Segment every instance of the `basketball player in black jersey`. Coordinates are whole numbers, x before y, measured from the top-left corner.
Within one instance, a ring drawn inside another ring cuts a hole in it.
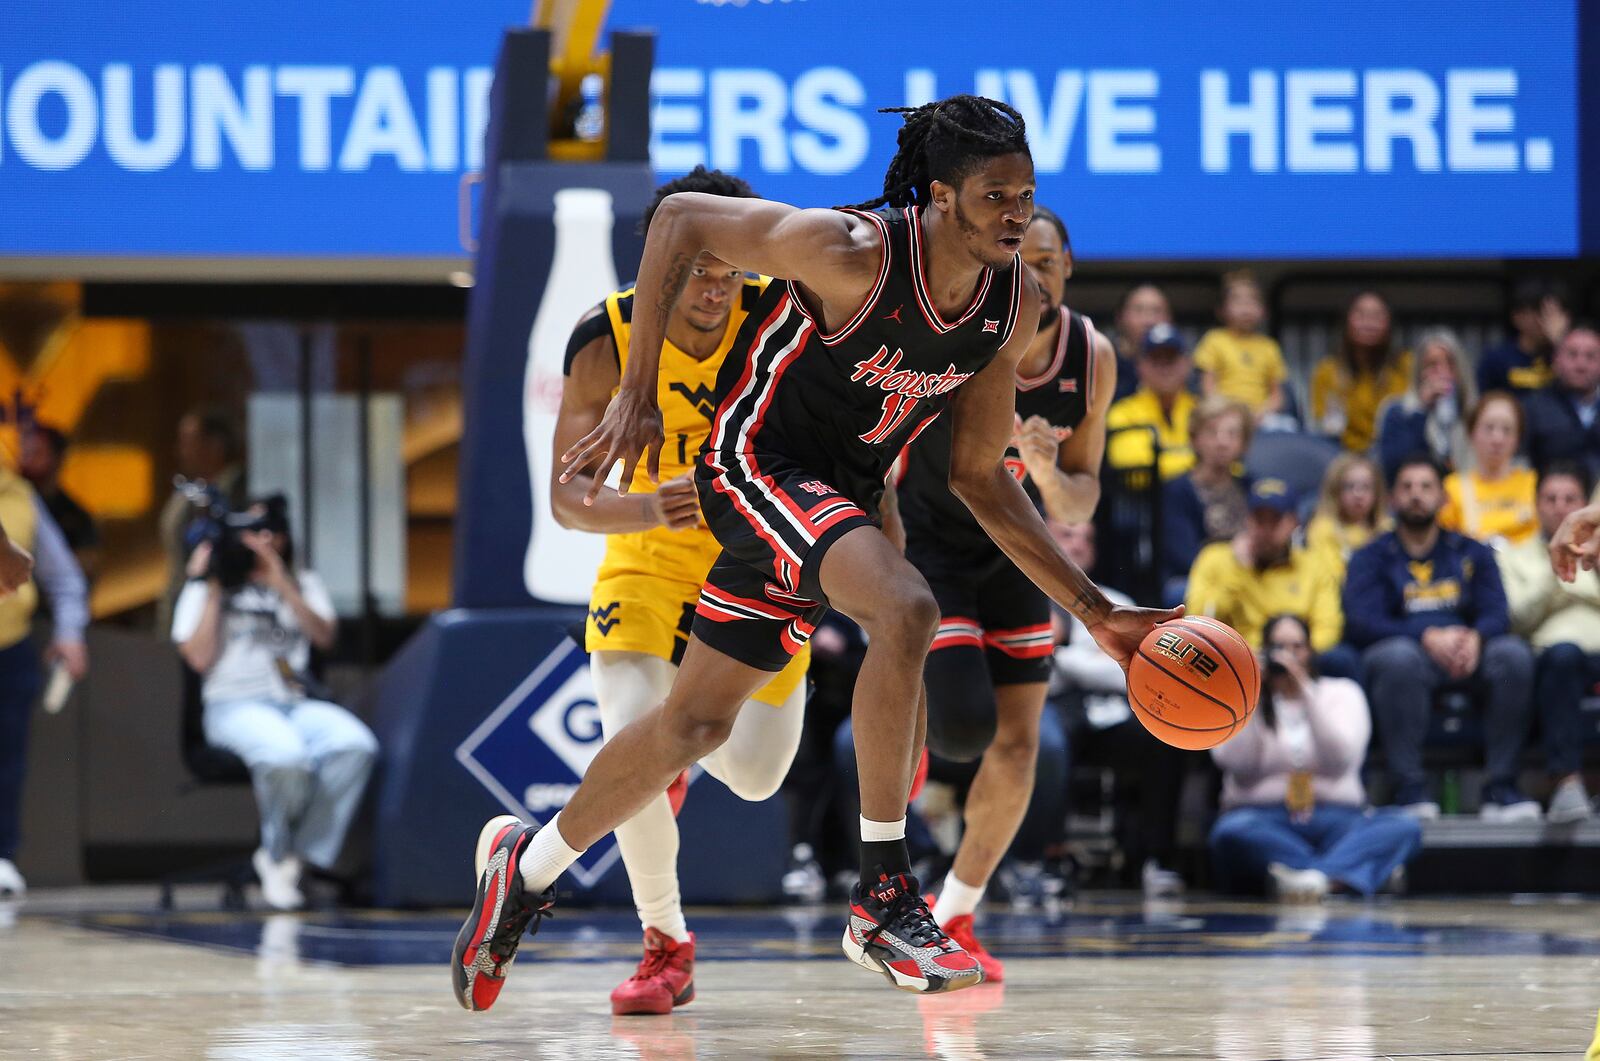
[[[592,498],[619,461],[624,491],[641,459],[655,480],[663,434],[656,379],[664,325],[699,252],[775,279],[751,313],[719,376],[717,417],[696,471],[702,512],[724,550],[707,577],[689,644],[666,702],[622,730],[600,751],[568,805],[545,826],[501,825],[479,833],[482,870],[473,909],[453,948],[453,980],[458,999],[468,1009],[485,1009],[496,997],[520,940],[554,901],[553,881],[588,847],[665,790],[678,773],[722,744],[740,707],[804,641],[829,605],[854,619],[871,638],[853,702],[862,809],[862,879],[854,891],[843,946],[850,959],[912,992],[953,990],[981,982],[981,968],[936,924],[910,874],[904,836],[907,799],[925,722],[921,671],[940,616],[926,581],[885,537],[877,521],[885,476],[896,455],[948,406],[953,417],[950,486],[1019,569],[1084,623],[1107,652],[1124,664],[1152,626],[1181,612],[1117,607],[1058,549],[1028,495],[1004,463],[1014,421],[1016,368],[1037,330],[1041,296],[1017,256],[1033,212],[1034,174],[1021,117],[1004,103],[959,96],[906,110],[883,196],[854,210],[803,209],[764,200],[681,194],[664,199],[650,228],[638,278],[630,356],[618,391],[599,426],[564,454],[565,478],[593,468]],[[732,836],[726,854],[735,859],[749,838]]]
[[[928,707],[927,742],[930,752],[956,762],[982,758],[964,806],[965,831],[952,869],[937,892],[934,918],[983,968],[986,980],[1001,981],[1004,966],[975,939],[972,915],[989,880],[1021,824],[1031,796],[1053,642],[1049,599],[991,539],[970,511],[950,492],[951,422],[941,418],[906,450],[897,490],[909,559],[926,578],[941,609],[941,621],[925,666]],[[1004,461],[1046,516],[1066,523],[1089,520],[1100,495],[1098,475],[1105,444],[1105,414],[1116,386],[1116,352],[1087,319],[1063,306],[1064,285],[1073,265],[1065,226],[1054,213],[1037,205],[1020,254],[1039,285],[1043,301],[1038,331],[1015,369],[1017,427]]]

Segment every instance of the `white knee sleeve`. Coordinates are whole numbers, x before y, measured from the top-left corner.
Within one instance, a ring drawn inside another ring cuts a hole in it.
[[[763,801],[777,792],[788,772],[798,748],[804,717],[805,688],[803,681],[785,700],[782,705],[777,707],[755,700],[746,701],[740,711],[727,742],[700,762],[703,767],[743,800]]]

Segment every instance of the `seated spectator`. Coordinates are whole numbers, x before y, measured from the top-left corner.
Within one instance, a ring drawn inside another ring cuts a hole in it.
[[[1437,818],[1440,807],[1428,794],[1421,753],[1437,691],[1448,686],[1470,691],[1485,710],[1487,781],[1481,815],[1488,821],[1538,820],[1541,808],[1517,789],[1518,762],[1530,723],[1533,658],[1527,644],[1510,634],[1506,599],[1493,553],[1485,544],[1439,527],[1438,515],[1443,503],[1442,476],[1429,457],[1421,455],[1402,463],[1391,491],[1397,526],[1351,556],[1343,595],[1347,639],[1362,651],[1363,679],[1395,788],[1394,803],[1418,818]]]
[[[29,481],[60,531],[86,577],[92,580],[98,568],[101,544],[99,530],[93,517],[80,503],[63,489],[60,483],[60,474],[68,443],[66,436],[55,428],[33,422],[24,427],[21,435],[19,471]]]
[[[1333,573],[1324,568],[1310,552],[1292,544],[1299,525],[1297,496],[1281,479],[1263,478],[1252,483],[1249,496],[1249,516],[1243,529],[1230,541],[1212,543],[1201,550],[1191,573],[1185,602],[1188,613],[1211,616],[1233,627],[1250,643],[1260,644],[1266,619],[1279,614],[1297,614],[1308,621],[1313,649],[1319,653],[1336,652],[1343,626],[1338,585]],[[1336,655],[1331,661],[1335,670],[1348,670],[1352,664]]]
[[[0,900],[24,894],[27,882],[13,861],[20,839],[21,814],[31,722],[42,685],[39,648],[29,634],[42,593],[49,605],[53,627],[51,644],[43,656],[48,664],[63,667],[72,680],[80,680],[89,668],[84,633],[89,617],[85,580],[64,538],[31,486],[0,462],[0,547],[4,548],[6,575],[0,577],[0,588],[16,587],[9,592],[0,592]],[[32,580],[25,578],[31,553]]]
[[[1585,464],[1591,477],[1600,479],[1600,330],[1591,324],[1578,324],[1568,333],[1557,348],[1552,363],[1554,379],[1548,387],[1528,395],[1525,401],[1528,425],[1527,454],[1533,467],[1539,470],[1556,461],[1576,461]]]
[[[1147,468],[1158,463],[1152,445],[1159,446],[1159,469],[1162,480],[1171,480],[1189,470],[1195,459],[1190,443],[1190,418],[1196,400],[1187,388],[1191,365],[1181,337],[1172,325],[1163,323],[1149,328],[1136,368],[1140,388],[1132,395],[1115,402],[1107,412],[1108,460],[1116,468]]]
[[[1138,384],[1136,364],[1143,350],[1146,335],[1154,325],[1173,323],[1169,300],[1163,290],[1156,284],[1141,284],[1126,291],[1119,302],[1115,318],[1115,329],[1112,337],[1117,355],[1117,384],[1113,398],[1119,400],[1134,394]]]
[[[1181,602],[1190,569],[1201,547],[1213,541],[1230,539],[1242,529],[1248,513],[1248,486],[1240,463],[1249,446],[1253,423],[1248,408],[1238,400],[1215,393],[1198,401],[1190,421],[1196,463],[1191,471],[1165,484],[1162,511],[1162,574],[1168,606]]]
[[[1126,673],[1095,642],[1079,619],[1059,608],[1054,613],[1058,645],[1054,655],[1047,715],[1058,713],[1064,732],[1068,766],[1091,763],[1113,770],[1118,776],[1117,842],[1126,866],[1139,872],[1138,882],[1147,896],[1168,896],[1184,891],[1184,880],[1171,868],[1177,848],[1176,833],[1186,754],[1154,738],[1133,715],[1126,694]],[[1065,554],[1087,572],[1095,569],[1094,525],[1051,523],[1052,533]],[[1103,590],[1114,603],[1131,604],[1131,600],[1113,589]]]
[[[1407,393],[1386,399],[1380,408],[1377,447],[1385,478],[1391,480],[1401,461],[1417,453],[1428,453],[1445,468],[1452,471],[1465,466],[1471,457],[1463,414],[1476,401],[1466,366],[1466,357],[1454,333],[1444,328],[1426,332],[1418,341],[1415,377]]]
[[[1404,392],[1412,375],[1412,354],[1395,350],[1391,331],[1392,317],[1387,303],[1377,292],[1365,291],[1355,296],[1347,309],[1343,334],[1337,352],[1322,359],[1314,370],[1311,383],[1311,422],[1317,431],[1340,440],[1346,450],[1363,453],[1371,446],[1375,436],[1377,409],[1384,399]]]
[[[1509,391],[1521,399],[1551,383],[1550,355],[1565,337],[1571,326],[1570,305],[1565,290],[1561,285],[1535,279],[1519,282],[1513,291],[1510,318],[1513,334],[1502,342],[1484,350],[1478,363],[1477,380],[1480,393],[1495,390]]]
[[[1517,546],[1497,552],[1513,632],[1526,639],[1537,653],[1533,696],[1538,705],[1547,767],[1556,786],[1546,816],[1551,823],[1570,823],[1588,818],[1593,813],[1582,775],[1583,738],[1579,703],[1600,684],[1600,578],[1582,578],[1570,584],[1558,580],[1549,563],[1549,541],[1567,515],[1583,507],[1591,486],[1582,465],[1556,463],[1540,475],[1537,499],[1539,534]]]
[[[1194,363],[1201,374],[1201,395],[1220,394],[1244,403],[1256,423],[1281,410],[1284,403],[1282,386],[1288,375],[1278,342],[1261,330],[1265,320],[1265,298],[1252,272],[1240,269],[1222,276],[1222,299],[1217,314],[1222,326],[1207,331],[1195,348]]]
[[[1390,527],[1383,481],[1376,463],[1364,454],[1343,453],[1330,463],[1324,477],[1317,508],[1307,526],[1306,548],[1341,585],[1350,554]]]
[[[1360,773],[1372,730],[1368,707],[1360,686],[1350,679],[1318,677],[1305,622],[1298,616],[1279,616],[1268,622],[1261,668],[1265,677],[1259,709],[1244,730],[1210,752],[1223,773],[1222,812],[1212,830],[1209,844],[1221,891],[1260,892],[1266,884],[1284,901],[1318,901],[1331,890],[1345,890],[1371,897],[1421,848],[1421,827],[1414,818],[1394,812],[1368,810]]]
[[[328,870],[335,864],[373,766],[378,744],[368,727],[349,711],[315,695],[308,670],[312,645],[325,650],[334,643],[337,619],[325,587],[315,572],[295,569],[287,519],[280,505],[256,504],[247,513],[267,527],[236,532],[250,555],[243,557],[226,541],[214,551],[209,541],[197,546],[188,563],[189,580],[175,605],[172,635],[185,662],[202,676],[203,724],[206,742],[237,754],[250,770],[261,820],[261,845],[253,859],[266,903],[276,909],[298,909],[304,902],[299,886],[303,861]],[[249,566],[241,576],[235,564]]]
[[[1513,464],[1523,432],[1523,409],[1516,399],[1506,392],[1490,392],[1482,396],[1467,417],[1472,456],[1468,469],[1447,475],[1444,484],[1446,502],[1438,517],[1440,526],[1494,546],[1525,542],[1539,529],[1535,512],[1536,476],[1533,471]]]

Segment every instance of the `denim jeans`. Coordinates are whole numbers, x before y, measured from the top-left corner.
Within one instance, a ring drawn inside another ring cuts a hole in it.
[[[1209,845],[1219,890],[1237,893],[1255,893],[1263,890],[1269,863],[1281,863],[1293,869],[1316,869],[1362,895],[1371,896],[1385,883],[1396,867],[1411,859],[1421,848],[1421,825],[1407,814],[1385,809],[1367,810],[1345,805],[1318,805],[1306,822],[1295,822],[1283,805],[1238,807],[1223,813],[1212,829]]]
[[[350,824],[359,805],[376,756],[378,742],[366,725],[346,709],[328,702],[307,699],[287,702],[245,700],[207,703],[203,718],[207,742],[235,753],[249,767],[261,820],[262,845],[276,860],[295,854],[316,867],[331,868],[337,859]]]

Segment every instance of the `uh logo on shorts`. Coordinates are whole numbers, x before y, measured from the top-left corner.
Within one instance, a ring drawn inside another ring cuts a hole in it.
[[[586,770],[603,743],[600,715],[585,651],[565,637],[456,749],[455,758],[506,810],[524,820],[544,824],[569,801]],[[570,873],[585,889],[595,886],[621,857],[613,836],[608,834],[571,867]]]

